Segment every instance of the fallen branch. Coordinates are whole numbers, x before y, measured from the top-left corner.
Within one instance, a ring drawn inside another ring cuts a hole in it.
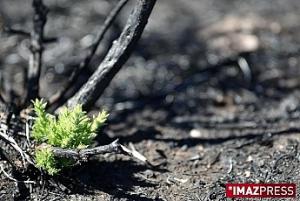
[[[138,0],[120,36],[113,44],[108,53],[105,57],[103,61],[98,68],[81,89],[72,97],[68,100],[66,105],[69,107],[73,107],[78,104],[82,104],[84,109],[89,109],[101,95],[114,77],[128,59],[141,35],[147,23],[149,17],[156,2],[156,0]]]
[[[90,48],[85,58],[81,62],[78,67],[74,69],[71,75],[68,79],[66,84],[64,88],[55,93],[49,100],[49,105],[57,104],[58,106],[64,104],[66,101],[65,95],[75,83],[82,71],[87,68],[91,61],[97,50],[99,45],[103,39],[105,34],[122,9],[126,4],[129,0],[120,0],[116,6],[109,14],[106,18],[103,25],[101,27],[95,41]]]
[[[93,155],[103,154],[108,153],[117,153],[121,152],[120,143],[119,145],[118,140],[116,140],[111,143],[107,145],[95,147],[96,148],[80,149],[65,149],[57,147],[51,147],[51,149],[53,153],[56,157],[72,159],[76,161],[83,161],[87,160],[87,158]]]
[[[118,139],[107,145],[99,146],[94,148],[80,149],[66,149],[55,147],[51,147],[52,152],[56,157],[63,158],[73,159],[75,161],[84,161],[88,160],[89,157],[96,155],[110,153],[118,153],[128,155],[137,159],[143,162],[148,163],[148,161],[143,155],[136,151],[134,147],[131,145],[132,150],[131,150],[120,144]],[[40,148],[43,148],[43,144],[42,147]]]
[[[39,81],[42,63],[43,46],[44,36],[44,27],[46,23],[47,19],[47,15],[48,11],[47,7],[43,4],[43,0],[33,0],[32,5],[34,9],[33,26],[33,30],[31,34],[31,53],[29,61],[29,66],[27,76],[28,80],[27,87],[27,95],[25,103],[26,102],[27,102],[38,97],[39,89]]]

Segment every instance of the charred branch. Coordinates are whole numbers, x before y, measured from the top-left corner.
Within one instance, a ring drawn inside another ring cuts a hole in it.
[[[90,78],[76,94],[67,101],[67,106],[72,107],[78,104],[82,104],[84,109],[89,109],[102,94],[113,78],[116,74],[121,68],[127,60],[132,52],[137,42],[140,38],[143,31],[148,21],[150,15],[155,4],[156,0],[138,0],[121,34],[117,40],[113,42],[112,46],[102,62],[94,73]]]
[[[107,145],[99,146],[93,148],[81,149],[66,149],[55,147],[51,147],[52,153],[57,157],[62,158],[66,158],[71,159],[75,161],[86,161],[92,156],[109,153],[116,154],[122,154],[127,155],[131,157],[133,157],[145,163],[150,164],[146,157],[141,154],[131,145],[131,150],[120,144],[118,139]]]
[[[106,18],[97,35],[95,41],[89,49],[87,54],[85,58],[81,62],[78,67],[74,69],[71,75],[68,79],[66,84],[64,88],[55,93],[50,99],[49,101],[49,105],[57,104],[58,106],[63,104],[65,103],[67,98],[66,99],[65,95],[75,83],[82,71],[87,68],[96,52],[105,34],[109,28],[113,23],[118,15],[122,9],[126,4],[129,0],[120,0],[116,6],[109,14]]]
[[[27,95],[26,102],[30,101],[30,100],[38,97],[39,89],[39,81],[42,63],[43,46],[44,36],[44,27],[46,23],[47,19],[48,8],[44,5],[42,0],[33,0],[32,5],[34,10],[33,23],[33,30],[31,34],[31,53],[29,61],[29,65],[27,77],[28,78],[27,89]]]
[[[4,32],[11,35],[17,35],[22,36],[26,38],[32,37],[31,36],[30,32],[24,31],[26,30],[12,28],[7,26],[5,27],[4,28]],[[45,43],[50,43],[57,42],[58,39],[54,37],[50,37],[48,38],[44,38],[43,41]]]
[[[5,101],[1,93],[0,94],[0,106],[3,105],[5,105]]]
[[[90,156],[108,153],[121,153],[122,151],[121,146],[118,141],[119,140],[116,140],[111,143],[107,145],[99,146],[94,148],[82,149],[77,149],[79,150],[73,149],[65,149],[57,147],[52,147],[51,149],[53,153],[56,157],[63,158],[67,158],[72,159],[78,161],[82,161],[87,160]]]

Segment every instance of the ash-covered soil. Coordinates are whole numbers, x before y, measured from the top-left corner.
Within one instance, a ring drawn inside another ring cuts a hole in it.
[[[298,0],[188,0],[159,0],[153,12],[143,37],[133,55],[98,102],[94,110],[105,107],[110,113],[110,119],[102,134],[96,138],[98,144],[106,144],[119,137],[121,144],[129,145],[130,143],[150,161],[151,166],[121,155],[111,155],[99,156],[90,162],[66,171],[59,176],[31,184],[15,184],[2,173],[0,183],[0,200],[180,200],[225,200],[225,183],[230,182],[292,182],[297,184],[299,198],[300,172],[300,88],[300,4]],[[46,33],[47,37],[58,37],[56,42],[47,44],[44,57],[45,64],[43,69],[42,92],[43,97],[50,97],[64,82],[93,40],[95,34],[115,1],[94,0],[84,1],[65,0],[61,1],[46,0],[50,10]],[[1,33],[0,44],[0,73],[2,81],[2,90],[6,92],[7,98],[15,101],[14,97],[24,95],[24,74],[27,63],[29,40],[25,37]],[[0,0],[0,16],[5,25],[30,30],[31,18],[30,0]],[[117,37],[132,6],[133,0],[122,12],[101,46],[89,70],[82,74],[80,81],[85,80],[97,66],[113,39]],[[36,178],[34,173],[21,174],[10,168],[1,153],[1,164],[9,174],[20,180]]]

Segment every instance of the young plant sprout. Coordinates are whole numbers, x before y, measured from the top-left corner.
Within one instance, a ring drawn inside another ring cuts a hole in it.
[[[57,118],[46,112],[46,101],[36,99],[33,103],[35,112],[37,117],[34,122],[32,133],[33,138],[39,144],[45,143],[47,145],[36,149],[35,152],[35,158],[37,167],[41,168],[48,172],[51,175],[57,174],[61,169],[74,165],[74,163],[71,159],[55,157],[50,147],[55,147],[71,149],[80,149],[87,148],[92,142],[98,131],[104,124],[109,114],[103,110],[96,116],[90,119],[80,104],[72,108],[68,108],[66,107],[62,109]]]

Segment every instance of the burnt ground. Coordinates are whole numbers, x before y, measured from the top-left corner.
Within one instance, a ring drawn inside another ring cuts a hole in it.
[[[84,165],[69,170],[54,178],[44,178],[34,185],[20,183],[17,185],[1,173],[0,200],[225,200],[225,183],[230,182],[294,182],[300,186],[300,137],[299,133],[300,125],[300,73],[299,69],[300,57],[300,4],[298,0],[188,0],[159,0],[154,10],[147,28],[134,54],[94,108],[105,108],[111,113],[109,121],[102,134],[96,140],[98,144],[106,144],[117,138],[125,145],[132,143],[137,150],[147,157],[153,166],[147,165],[122,155],[110,155],[100,156]],[[45,2],[50,6],[49,22],[46,28],[48,36],[58,37],[57,42],[48,44],[44,58],[46,64],[43,70],[42,93],[44,97],[48,97],[61,87],[84,50],[90,46],[93,37],[111,6],[109,1],[92,0],[88,1],[74,1],[69,0],[57,1],[50,0]],[[7,98],[12,100],[23,93],[24,71],[28,54],[28,39],[20,36],[12,36],[2,33],[0,41],[0,70],[3,90],[10,94]],[[0,0],[0,14],[6,24],[18,28],[30,29],[30,0]],[[130,4],[115,23],[98,52],[98,56],[89,70],[82,75],[81,80],[85,79],[94,69],[113,39],[117,36],[130,9]],[[36,178],[34,173],[20,174],[5,164],[7,172],[20,180]],[[1,155],[2,165],[6,159]]]

